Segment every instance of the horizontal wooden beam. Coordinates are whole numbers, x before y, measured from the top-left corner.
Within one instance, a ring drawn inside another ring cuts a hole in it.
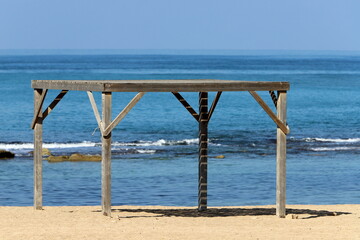
[[[256,92],[252,91],[249,91],[249,92],[259,104],[270,117],[277,125],[285,134],[289,134],[290,133],[290,129],[277,117],[269,107]]]
[[[195,119],[197,121],[199,121],[199,116],[196,112],[190,105],[182,96],[180,93],[176,92],[172,92],[173,94],[185,108]]]
[[[205,79],[192,79],[188,80],[32,80],[32,88],[69,90],[90,91],[113,92],[207,92],[230,91],[280,91],[278,90],[285,91],[289,90],[290,86],[288,82],[269,82],[247,81],[219,80]]]
[[[119,123],[129,112],[138,102],[143,96],[144,96],[145,92],[139,92],[129,103],[118,115],[106,128],[103,133],[103,136],[107,136]]]
[[[39,112],[40,113],[46,96],[48,89],[45,89],[45,90],[41,92],[41,94],[38,99],[37,101],[37,105],[35,106],[34,115],[31,125],[31,129],[34,129],[35,126],[39,116]]]

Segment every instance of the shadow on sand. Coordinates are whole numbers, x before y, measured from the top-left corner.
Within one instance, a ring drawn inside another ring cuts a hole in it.
[[[210,208],[204,211],[199,212],[197,209],[134,209],[120,208],[118,209],[112,209],[112,212],[127,213],[133,213],[134,215],[130,216],[119,216],[119,218],[130,218],[153,217],[222,217],[245,216],[257,216],[276,215],[276,208]],[[287,214],[299,215],[303,214],[308,215],[302,219],[307,219],[320,217],[331,216],[337,216],[345,214],[352,214],[349,212],[340,212],[321,210],[299,209],[294,209],[288,208],[286,211]],[[147,213],[146,215],[141,215],[141,213]],[[149,213],[154,215],[148,216]],[[135,213],[140,213],[135,215]]]

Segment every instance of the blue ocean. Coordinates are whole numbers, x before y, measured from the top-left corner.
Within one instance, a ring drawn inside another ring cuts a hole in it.
[[[33,91],[30,80],[106,80],[137,79],[216,79],[258,81],[289,81],[291,86],[288,94],[288,122],[291,132],[288,136],[287,165],[287,204],[360,204],[360,53],[276,52],[262,52],[231,54],[227,53],[174,53],[140,52],[126,53],[76,52],[32,54],[26,51],[0,53],[0,148],[15,152],[16,158],[8,160],[0,160],[0,206],[28,206],[33,204],[33,162],[31,152],[33,148],[33,132],[30,127],[33,115]],[[112,205],[152,205],[197,206],[197,147],[198,128],[197,123],[171,93],[147,93],[134,108],[113,131],[112,160]],[[212,117],[209,127],[208,206],[255,205],[275,204],[276,126],[248,92],[224,92]],[[70,91],[44,122],[44,147],[49,148],[54,155],[69,155],[73,153],[101,154],[100,135],[86,92]],[[43,164],[43,200],[45,206],[72,205],[101,205],[101,167],[99,162],[70,162],[50,163],[45,160]],[[113,117],[115,117],[136,93],[113,93]],[[198,93],[182,93],[188,102],[197,110]],[[48,93],[45,107],[60,92],[53,90]],[[273,106],[268,92],[258,92],[269,105]],[[98,104],[102,101],[99,94],[94,94]],[[216,93],[209,93],[210,102]],[[224,154],[222,160],[215,157]]]

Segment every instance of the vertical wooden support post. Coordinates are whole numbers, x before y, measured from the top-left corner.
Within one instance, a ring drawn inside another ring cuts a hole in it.
[[[284,218],[286,214],[286,135],[278,126],[277,131],[277,147],[276,170],[276,215],[279,217]],[[277,111],[277,115],[280,120],[286,125],[287,98],[286,91],[278,91]]]
[[[42,137],[42,124],[43,122],[41,104],[40,107],[39,116],[35,122],[34,133],[34,151],[33,155],[34,159],[34,205],[35,209],[41,210],[42,208],[42,146],[43,142]],[[43,91],[42,89],[35,89],[34,92],[34,118],[37,113],[36,108],[39,104],[39,101],[41,101],[41,95]]]
[[[208,92],[200,92],[199,95],[199,141],[198,172],[199,170],[198,177],[198,210],[203,211],[207,209],[207,175],[208,141]]]
[[[111,216],[111,131],[108,135],[104,136],[102,134],[102,211],[103,215],[107,216]],[[112,100],[112,96],[111,92],[102,92],[102,119],[105,129],[111,122]]]

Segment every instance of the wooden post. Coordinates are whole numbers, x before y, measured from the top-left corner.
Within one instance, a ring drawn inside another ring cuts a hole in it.
[[[199,92],[199,141],[198,172],[199,170],[198,177],[198,210],[203,211],[207,209],[207,169],[208,147],[208,92]]]
[[[36,106],[38,106],[40,101],[41,101],[41,97],[43,90],[41,89],[35,89],[34,92],[34,116],[35,118],[37,113],[38,115],[39,116],[35,122],[34,133],[34,155],[33,153],[34,161],[34,205],[35,209],[40,210],[42,209],[42,142],[43,144],[42,135],[42,124],[43,122],[41,104],[39,113],[37,111]]]
[[[111,131],[107,136],[102,135],[102,213],[106,216],[111,216]],[[102,92],[102,119],[105,129],[111,122],[112,97],[111,92]]]
[[[286,214],[286,135],[278,126],[277,131],[277,147],[276,170],[276,215],[282,218],[284,218]],[[278,91],[277,111],[277,115],[280,120],[286,125],[287,96],[285,91]]]

